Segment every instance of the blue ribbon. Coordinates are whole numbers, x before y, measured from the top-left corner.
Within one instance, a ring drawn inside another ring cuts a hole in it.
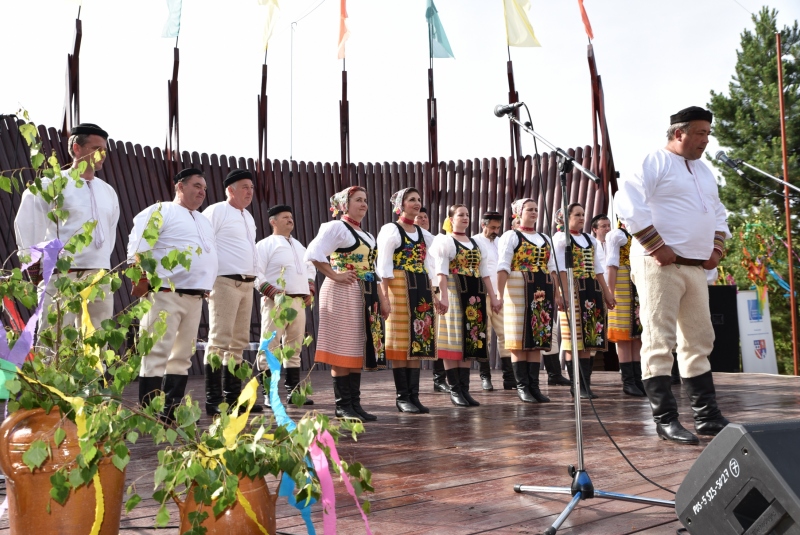
[[[296,429],[296,424],[288,415],[281,401],[278,384],[280,379],[281,364],[269,348],[269,343],[277,336],[274,330],[268,338],[262,338],[259,347],[259,351],[265,354],[269,368],[271,372],[269,397],[271,406],[278,425],[285,425],[290,432]],[[305,523],[309,535],[316,535],[315,529],[311,519],[311,506],[316,500],[312,499],[302,504],[297,502],[295,495],[295,481],[284,473],[279,489],[278,495],[286,498],[288,503],[299,511]],[[312,467],[310,460],[306,458],[307,466]]]

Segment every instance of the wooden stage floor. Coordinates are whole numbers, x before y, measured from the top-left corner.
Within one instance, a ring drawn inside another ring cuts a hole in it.
[[[543,387],[552,400],[549,404],[521,404],[513,391],[481,392],[477,371],[472,372],[471,394],[484,404],[475,408],[455,408],[446,394],[433,394],[430,371],[423,371],[421,400],[432,410],[429,415],[400,414],[394,407],[394,390],[391,372],[364,374],[361,403],[380,420],[369,424],[357,443],[344,438],[337,449],[345,460],[356,459],[372,470],[375,493],[369,497],[373,511],[368,520],[375,535],[401,535],[536,534],[546,529],[566,505],[568,496],[519,494],[512,491],[515,484],[570,486],[566,466],[576,462],[573,405],[567,387]],[[594,372],[594,388],[601,397],[593,403],[610,433],[633,463],[649,478],[675,491],[710,438],[701,438],[701,446],[682,446],[662,441],[656,437],[647,400],[622,395],[618,374],[611,372]],[[739,422],[800,418],[800,383],[798,378],[750,374],[714,374],[722,412],[732,421]],[[564,534],[626,534],[673,535],[680,526],[672,509],[595,499],[581,503],[558,532]],[[585,463],[596,489],[668,499],[674,496],[647,483],[627,465],[601,430],[587,401],[583,403]],[[141,495],[148,494],[155,465],[155,448],[141,440],[132,452],[127,482],[137,481]],[[365,534],[358,511],[341,483],[337,483],[337,534]],[[146,500],[122,521],[121,535],[153,533],[154,501]],[[312,372],[314,408],[332,414],[333,403],[329,372]],[[297,511],[278,499],[278,534],[304,534],[306,530]],[[691,428],[690,410],[681,386],[674,387],[685,426]],[[203,401],[203,378],[192,376],[188,388]],[[322,534],[322,513],[317,503],[312,514],[317,532]],[[176,510],[173,506],[171,527],[155,533],[178,534]],[[0,521],[0,534],[8,534],[7,520]],[[502,385],[499,369],[493,373],[495,386]],[[288,414],[298,418],[303,412],[293,407]],[[135,385],[127,395],[135,397]]]

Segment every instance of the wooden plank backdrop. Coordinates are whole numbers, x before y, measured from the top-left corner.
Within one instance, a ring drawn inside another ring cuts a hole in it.
[[[432,233],[437,233],[451,203],[464,203],[472,213],[471,233],[480,232],[480,214],[488,210],[497,210],[504,215],[504,230],[510,228],[511,202],[522,196],[537,199],[539,206],[538,229],[551,234],[552,215],[562,201],[554,153],[543,153],[539,159],[530,155],[518,160],[499,158],[441,162],[433,169],[428,163],[416,162],[350,163],[351,184],[367,188],[370,208],[363,228],[375,235],[382,225],[395,219],[388,200],[394,191],[411,186],[418,188],[430,215]],[[182,151],[177,168],[195,167],[204,170],[208,185],[207,200],[201,208],[225,200],[223,179],[231,169],[246,168],[255,175],[256,194],[250,209],[256,222],[258,240],[269,235],[268,208],[276,204],[287,204],[295,207],[295,237],[306,245],[313,239],[321,223],[331,220],[328,198],[345,187],[339,163],[268,160],[262,170],[255,159]],[[173,200],[174,192],[162,150],[109,139],[107,160],[98,175],[114,187],[119,194],[121,210],[112,265],[119,265],[125,260],[128,235],[135,215],[155,202]],[[24,181],[33,179],[27,145],[19,134],[17,118],[4,114],[0,119],[0,173],[21,168]],[[592,216],[607,209],[607,196],[577,171],[572,171],[567,181],[570,202],[582,202],[586,209],[586,231]],[[0,236],[0,259],[18,266],[13,224],[21,195],[0,193],[0,216],[4,222]],[[38,126],[46,155],[54,153],[62,165],[68,164],[67,140],[54,128]],[[569,149],[568,153],[588,169],[592,164],[591,146]],[[130,282],[126,280],[115,296],[115,309],[120,310],[130,303]],[[255,303],[250,340],[258,340],[260,333],[258,302]],[[319,316],[313,310],[307,317],[307,332],[314,336]],[[314,344],[303,351],[302,362],[305,370],[313,364]],[[205,340],[208,332],[207,311],[204,311],[198,339]],[[202,373],[202,362],[196,355],[191,373]],[[496,352],[492,358],[494,368],[497,363]],[[318,288],[324,278],[320,275],[317,280]]]

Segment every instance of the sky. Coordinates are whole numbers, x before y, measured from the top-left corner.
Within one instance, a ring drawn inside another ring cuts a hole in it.
[[[752,29],[751,15],[764,5],[757,0],[584,0],[594,32],[593,48],[604,88],[610,137],[617,169],[623,175],[633,173],[646,154],[664,145],[670,115],[687,106],[708,104],[711,90],[727,93],[743,29]],[[427,161],[426,119],[428,52],[425,0],[347,0],[351,37],[346,45],[352,162]],[[267,11],[255,0],[184,0],[180,36],[180,149],[254,158],[258,155],[257,106],[264,52],[261,41]],[[83,35],[81,50],[81,121],[100,124],[115,139],[164,148],[167,129],[167,80],[171,77],[174,40],[160,37],[168,14],[165,0],[84,0],[81,12]],[[326,162],[339,161],[339,107],[342,61],[337,59],[339,0],[281,0],[280,17],[268,50],[268,158]],[[508,120],[493,116],[494,105],[508,102],[506,38],[502,0],[435,0],[437,9],[456,59],[433,59],[439,122],[439,160],[509,156]],[[510,48],[519,98],[529,106],[536,132],[564,149],[592,144],[591,88],[587,60],[587,40],[576,0],[531,0],[530,19],[541,48]],[[36,123],[60,127],[64,101],[66,57],[71,50],[78,4],[70,0],[1,0],[0,113],[13,113],[24,106]],[[778,28],[800,19],[800,1],[772,0],[768,6],[778,10]],[[533,142],[524,134],[523,153],[533,154]],[[707,152],[712,154],[719,148],[713,138]]]

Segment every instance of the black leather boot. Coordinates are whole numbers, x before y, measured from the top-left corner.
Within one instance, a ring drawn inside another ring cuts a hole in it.
[[[511,361],[511,357],[501,357],[501,365],[503,380],[503,390],[516,390],[516,380],[514,374]]]
[[[592,361],[591,357],[587,359],[579,359],[579,363],[581,370],[581,397],[584,398],[584,390],[590,399],[597,399],[599,396],[593,393],[591,389]]]
[[[493,391],[493,386],[491,380],[491,366],[488,360],[484,362],[480,362],[480,375],[482,387],[482,390],[489,391]]]
[[[548,374],[548,380],[547,384],[550,386],[570,386],[571,382],[563,376],[560,363],[560,358],[558,354],[553,354],[549,355],[541,355]]]
[[[529,391],[538,403],[546,403],[551,401],[550,398],[541,393],[539,386],[540,363],[536,362],[528,362],[529,382]]]
[[[421,403],[419,399],[420,368],[415,368],[407,367],[407,382],[409,390],[409,400],[419,411],[419,413],[426,414],[431,411]]]
[[[683,427],[678,420],[678,405],[671,389],[672,376],[656,376],[644,380],[645,391],[650,402],[658,436],[665,440],[669,440],[682,444],[695,445],[699,444],[699,439]]]
[[[642,381],[642,370],[640,360],[632,362],[634,374],[634,381],[637,388],[643,393],[645,393],[644,385]]]
[[[470,406],[469,402],[463,397],[461,384],[459,368],[453,368],[446,371],[447,378],[450,388],[450,398],[453,405],[460,407],[466,407]]]
[[[378,417],[365,411],[360,404],[361,392],[360,386],[362,373],[351,373],[347,376],[350,378],[350,386],[351,402],[354,412],[358,414],[363,421],[374,421],[378,419]]]
[[[671,372],[671,379],[672,377],[671,384],[674,385],[681,385],[681,378],[678,365],[677,358],[677,354],[673,352],[673,364]]]
[[[635,382],[635,374],[633,362],[619,363],[623,387],[623,392],[628,395],[639,397],[645,396],[645,393],[638,388]]]
[[[222,369],[220,366],[215,370],[212,369],[212,365],[208,363],[204,365],[204,371],[205,393],[206,397],[205,406],[207,415],[211,416],[215,416],[220,414],[219,404],[224,401],[222,390]]]
[[[419,413],[419,409],[409,400],[409,386],[405,367],[392,368],[392,371],[396,389],[396,406],[399,412]]]
[[[140,406],[144,407],[154,397],[161,391],[164,378],[162,376],[152,377],[143,377],[139,376],[139,392],[138,397]]]
[[[518,362],[512,362],[512,367],[516,380],[516,387],[519,399],[524,402],[533,403],[537,401],[532,395],[529,389],[530,385],[530,379],[527,361],[520,361]]]
[[[230,372],[227,366],[223,364],[222,369],[222,388],[225,401],[229,406],[228,411],[230,412],[237,402],[242,389],[242,381]],[[259,413],[263,412],[263,406],[256,403],[251,409],[249,413]],[[246,410],[246,406],[242,405],[238,411],[243,412]]]
[[[684,383],[694,414],[695,428],[698,435],[711,436],[716,436],[729,422],[721,413],[717,405],[714,385],[711,371],[698,376],[684,379]]]
[[[446,379],[446,374],[443,362],[441,359],[436,359],[433,363],[433,374],[434,392],[448,393],[450,391]]]
[[[163,379],[162,389],[165,394],[165,400],[164,411],[159,415],[161,420],[168,425],[172,425],[174,421],[174,414],[177,407],[180,403],[184,396],[186,387],[188,380],[188,375],[182,375],[166,374]]]
[[[461,393],[463,398],[468,402],[470,406],[480,406],[480,402],[479,402],[472,397],[469,392],[470,378],[470,368],[466,368],[460,367],[458,368],[461,388]]]
[[[292,403],[291,399],[294,391],[300,383],[300,376],[301,372],[300,368],[286,368],[285,373],[286,373],[285,380],[285,388],[287,396],[286,400],[287,406]],[[314,404],[313,400],[307,398],[303,404],[305,406]]]
[[[573,362],[567,360],[566,365],[570,382],[573,383],[573,386],[570,387],[570,393],[574,398],[574,379]],[[585,387],[585,383],[586,379],[584,376],[584,366],[580,366],[581,370],[581,376],[580,395],[581,399],[589,399],[589,396],[586,391]]]
[[[333,386],[335,398],[335,417],[342,418],[355,419],[361,421],[361,417],[354,410],[352,406],[352,401],[350,385],[350,378],[348,374],[347,376],[337,376],[333,377]]]

